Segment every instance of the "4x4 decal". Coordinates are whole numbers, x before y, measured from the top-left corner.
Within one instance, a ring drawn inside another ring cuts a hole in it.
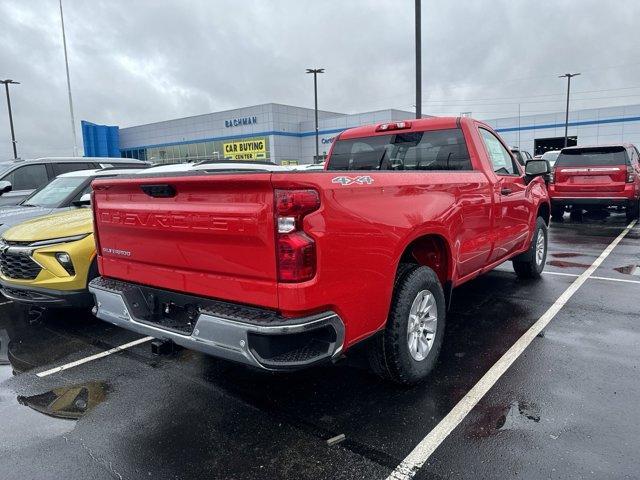
[[[342,176],[332,178],[332,183],[336,183],[345,186],[355,184],[361,185],[370,184],[374,182],[373,178],[367,175],[365,176],[356,176],[358,177]]]

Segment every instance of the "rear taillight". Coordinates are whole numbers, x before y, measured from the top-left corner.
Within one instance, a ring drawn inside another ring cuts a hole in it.
[[[550,172],[548,177],[549,179],[549,183],[554,183],[555,181],[555,170],[553,167]]]
[[[101,255],[101,250],[98,233],[97,226],[97,209],[95,201],[95,191],[92,190],[90,194],[91,198],[93,224],[94,242],[95,242],[97,255]]]
[[[635,180],[635,174],[632,167],[631,166],[627,166],[627,172],[626,183],[633,183]]]
[[[276,234],[276,244],[278,267],[278,280],[282,282],[300,282],[309,280],[315,276],[316,270],[316,248],[315,241],[303,231],[302,224],[303,218],[320,207],[320,199],[317,191],[311,189],[295,190],[276,189],[274,193]]]

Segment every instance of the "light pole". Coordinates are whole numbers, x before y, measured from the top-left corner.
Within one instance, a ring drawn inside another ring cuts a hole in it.
[[[75,128],[75,122],[71,89],[69,69],[67,50],[66,39],[63,15],[62,0],[59,0],[60,14],[62,33],[63,44],[65,61],[66,71],[66,75],[68,91],[68,96],[71,120],[72,132],[73,140],[74,156],[78,156],[77,139]]]
[[[422,96],[421,65],[421,0],[415,0],[415,52],[416,86],[416,118],[420,119],[422,115],[421,113],[422,99],[421,101]]]
[[[564,147],[568,147],[568,126],[569,108],[570,90],[571,78],[575,77],[580,75],[582,73],[566,73],[563,75],[558,76],[558,78],[567,78],[567,90],[566,107],[565,124],[564,143]]]
[[[15,137],[14,127],[13,123],[12,114],[11,104],[9,90],[9,85],[14,84],[16,85],[21,83],[10,79],[0,80],[0,83],[3,83],[5,86],[9,119],[11,135],[14,159],[17,159],[17,147]]]
[[[314,80],[314,92],[315,126],[315,152],[314,163],[318,163],[319,155],[319,142],[318,135],[319,137],[318,122],[318,110],[317,87],[317,74],[324,73],[324,68],[320,68],[310,69],[306,69],[306,73],[313,74]]]

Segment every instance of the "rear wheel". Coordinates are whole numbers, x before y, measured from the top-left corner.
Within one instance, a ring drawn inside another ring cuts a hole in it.
[[[528,251],[513,259],[513,268],[519,278],[540,278],[546,262],[548,239],[548,234],[547,225],[541,217],[537,217],[536,228]]]
[[[374,338],[369,351],[369,359],[372,370],[381,377],[405,385],[415,384],[426,378],[435,366],[443,340],[445,327],[445,298],[439,279],[433,270],[425,266],[409,268],[401,266],[395,289],[390,312],[385,329]]]
[[[626,215],[627,221],[630,222],[633,220],[638,219],[640,214],[640,200],[634,200],[631,204],[627,206]]]

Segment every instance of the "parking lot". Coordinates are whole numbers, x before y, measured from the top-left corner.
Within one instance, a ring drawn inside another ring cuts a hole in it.
[[[542,281],[519,281],[508,263],[456,290],[440,362],[426,383],[407,390],[383,382],[368,371],[361,347],[337,364],[291,374],[268,374],[186,350],[159,356],[153,355],[148,340],[77,311],[63,311],[40,318],[26,318],[22,309],[10,302],[0,304],[0,457],[0,479],[19,478],[301,478],[466,478],[637,478],[638,424],[640,329],[638,322],[640,227],[626,229],[624,214],[602,214],[552,224],[546,270]],[[550,319],[550,323],[528,344],[521,339],[528,333]],[[483,388],[489,391],[480,398],[470,398]]]

